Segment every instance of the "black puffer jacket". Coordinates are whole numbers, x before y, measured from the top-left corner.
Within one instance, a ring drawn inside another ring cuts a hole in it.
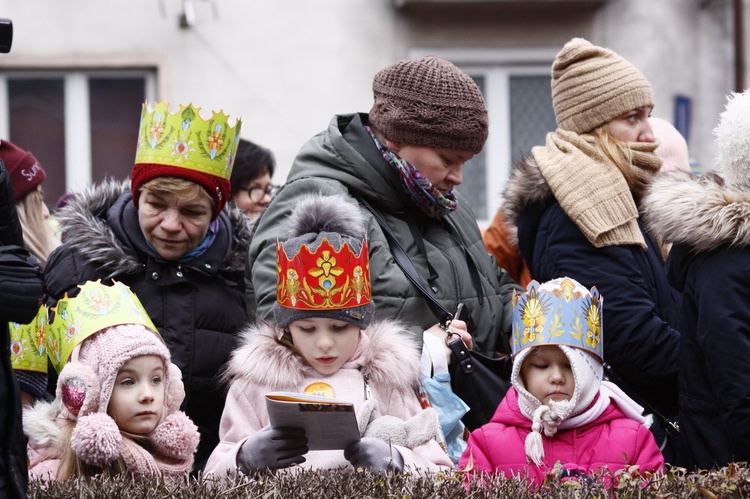
[[[228,208],[218,217],[219,229],[215,239],[207,251],[190,262],[181,264],[163,260],[147,243],[138,223],[138,217],[129,186],[125,184],[109,181],[79,194],[58,215],[64,243],[50,255],[45,271],[51,298],[55,301],[84,281],[113,278],[129,286],[141,301],[169,347],[173,362],[181,369],[186,393],[182,408],[199,427],[201,438],[194,469],[200,470],[218,441],[218,428],[224,404],[224,393],[215,378],[236,345],[236,333],[247,320],[244,298],[243,274],[249,236],[249,220],[237,208]]]
[[[668,282],[660,250],[652,238],[644,233],[647,251],[638,245],[617,245],[598,248],[593,246],[561,207],[532,157],[519,164],[505,190],[504,212],[511,223],[517,226],[518,244],[523,257],[530,269],[532,278],[540,282],[566,276],[575,279],[588,288],[596,286],[604,298],[603,321],[604,358],[627,384],[623,388],[632,396],[644,399],[664,415],[673,416],[677,413],[677,389],[679,334],[677,327],[678,317],[678,295]]]
[[[724,180],[714,173],[696,177],[685,173],[673,173],[657,178],[644,201],[647,219],[651,229],[673,245],[667,263],[669,281],[683,294],[680,359],[680,450],[676,464],[682,467],[707,469],[715,466],[722,467],[733,461],[750,461],[750,335],[750,232],[747,228],[750,217],[750,188],[744,186],[731,188],[724,185]]]
[[[28,263],[29,254],[23,247],[22,233],[15,209],[13,192],[8,172],[0,159],[0,497],[21,498],[26,497],[27,477],[27,464],[26,445],[21,422],[21,404],[19,388],[11,366],[10,355],[10,337],[7,326],[8,322],[28,323],[33,319],[39,307],[43,293],[44,285],[41,274],[34,266]]]

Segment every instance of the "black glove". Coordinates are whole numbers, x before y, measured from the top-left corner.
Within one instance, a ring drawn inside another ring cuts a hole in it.
[[[371,468],[374,472],[383,473],[389,471],[393,471],[402,472],[404,465],[403,458],[398,450],[385,441],[378,438],[368,437],[364,437],[359,441],[348,445],[344,451],[344,456],[355,468],[364,467]]]
[[[260,470],[285,468],[295,464],[300,464],[305,461],[304,454],[308,453],[307,438],[303,428],[273,428],[266,426],[246,440],[242,445],[237,455],[237,463],[239,470],[246,474]]]
[[[0,246],[0,321],[27,324],[33,320],[41,306],[44,292],[44,279],[39,269],[27,260],[30,254],[23,248],[12,245]]]

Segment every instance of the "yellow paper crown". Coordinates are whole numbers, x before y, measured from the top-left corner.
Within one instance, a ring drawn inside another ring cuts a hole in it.
[[[200,116],[199,109],[190,104],[188,106],[180,105],[180,110],[174,114],[170,113],[168,103],[162,101],[152,106],[148,101],[143,104],[141,115],[135,164],[148,163],[166,165],[188,169],[212,175],[226,180],[230,179],[241,130],[241,119],[237,119],[234,126],[229,126],[229,118],[222,110],[218,113],[214,112],[207,121]]]
[[[48,325],[48,341],[49,357],[56,370],[60,372],[76,346],[90,336],[106,328],[123,324],[137,324],[145,326],[158,334],[157,330],[140,301],[127,286],[119,282],[114,282],[112,286],[103,285],[99,279],[79,286],[81,292],[74,298],[69,298],[67,294],[53,308],[55,313],[53,321]]]
[[[47,373],[47,342],[48,310],[43,304],[39,310],[37,316],[28,324],[23,325],[16,323],[9,323],[11,364],[14,370],[20,370]]]

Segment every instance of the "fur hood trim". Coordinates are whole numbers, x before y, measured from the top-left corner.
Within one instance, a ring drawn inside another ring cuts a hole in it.
[[[132,254],[126,252],[112,229],[106,222],[107,212],[123,193],[130,191],[130,182],[108,179],[98,184],[90,186],[75,194],[64,208],[59,211],[57,216],[65,243],[79,250],[86,262],[96,262],[109,278],[122,274],[134,273],[140,270],[143,264]],[[225,262],[225,270],[236,271],[243,271],[250,238],[251,226],[249,219],[237,208],[228,204],[223,211],[228,217],[233,228],[236,243],[232,252]]]
[[[502,210],[508,224],[513,227],[517,226],[519,216],[525,207],[534,203],[554,197],[535,160],[530,154],[519,160],[512,169],[503,194]]]
[[[276,342],[281,333],[270,324],[259,321],[240,332],[240,347],[234,351],[224,374],[225,381],[241,378],[248,382],[267,387],[275,391],[296,391],[303,382],[306,372],[311,372],[311,367],[297,354],[289,348]],[[387,391],[397,391],[403,393],[413,392],[419,384],[420,376],[420,354],[416,348],[410,348],[414,343],[414,333],[398,322],[392,320],[374,321],[363,333],[358,348],[360,355],[355,361],[361,366],[362,373],[367,375],[371,383],[377,385]]]
[[[61,434],[61,429],[56,422],[61,411],[61,405],[59,401],[55,400],[51,402],[40,400],[31,406],[23,409],[23,428],[24,432],[35,445],[39,447],[49,447],[58,444]]]
[[[698,252],[709,251],[721,246],[747,247],[750,243],[750,187],[738,185],[729,186],[721,176],[714,172],[698,175],[685,172],[671,172],[658,175],[652,183],[642,203],[646,223],[649,231],[656,237],[667,243],[683,244]]]

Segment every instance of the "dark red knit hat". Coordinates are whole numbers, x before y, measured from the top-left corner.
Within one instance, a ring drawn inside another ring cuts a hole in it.
[[[4,139],[0,142],[0,160],[2,160],[9,173],[14,191],[14,200],[16,204],[29,193],[35,189],[46,179],[46,173],[32,153],[24,150]]]
[[[220,214],[231,194],[231,184],[229,180],[223,179],[216,176],[188,169],[168,165],[147,163],[135,164],[131,174],[131,186],[134,203],[138,206],[138,200],[140,193],[140,187],[145,183],[157,177],[174,177],[195,182],[204,188],[212,198],[214,202],[213,220]]]

